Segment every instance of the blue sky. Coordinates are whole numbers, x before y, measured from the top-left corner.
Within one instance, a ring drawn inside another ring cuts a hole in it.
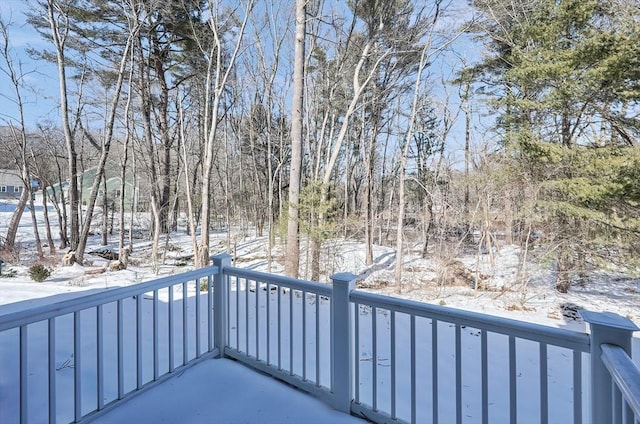
[[[34,129],[38,123],[46,121],[59,122],[59,110],[57,105],[59,97],[57,72],[55,66],[42,60],[34,60],[26,53],[29,48],[41,49],[50,48],[49,43],[43,40],[26,22],[24,14],[35,2],[23,0],[0,0],[0,17],[9,27],[10,54],[15,66],[20,66],[24,81],[24,86],[21,93],[25,104],[25,117],[27,128]],[[455,75],[452,69],[460,67],[460,57],[470,62],[480,59],[479,45],[470,40],[466,35],[455,42],[450,51],[437,58],[432,65],[432,75],[439,81],[442,73],[445,79],[452,79]],[[0,72],[0,125],[6,125],[11,122],[19,126],[18,111],[12,84],[4,72]],[[453,2],[455,12],[443,19],[442,26],[451,27],[459,25],[471,16],[469,6],[464,2],[460,4]],[[452,152],[459,150],[464,141],[463,117],[461,115],[448,140]],[[450,107],[458,107],[457,87],[448,87],[451,102]],[[443,99],[447,96],[441,84],[437,83],[433,87],[435,96]],[[474,125],[483,128],[486,124],[479,121],[476,114]],[[0,70],[6,71],[6,62],[0,57]],[[456,163],[460,158],[452,158]]]
[[[23,12],[33,3],[22,0],[1,0],[0,5],[0,16],[4,23],[8,26],[10,50],[10,55],[18,72],[22,74],[24,85],[22,92],[23,100],[25,104],[25,118],[28,127],[33,127],[38,122],[49,119],[54,121],[58,119],[59,113],[57,108],[58,90],[58,84],[55,65],[39,60],[33,60],[27,53],[28,48],[41,48],[47,45],[40,37],[26,22]],[[19,116],[13,86],[6,73],[7,65],[4,58],[0,58],[0,121],[0,125],[5,125],[11,122],[19,125],[18,116]]]

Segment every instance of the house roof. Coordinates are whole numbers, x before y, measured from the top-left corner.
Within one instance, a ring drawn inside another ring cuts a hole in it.
[[[0,169],[0,184],[5,185],[22,186],[22,180],[19,171],[14,169]]]

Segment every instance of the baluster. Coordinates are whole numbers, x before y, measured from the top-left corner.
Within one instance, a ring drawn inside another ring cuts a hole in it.
[[[302,377],[305,382],[306,380],[306,367],[307,363],[306,348],[307,337],[306,336],[306,304],[307,292],[302,290],[302,351]]]
[[[515,336],[509,336],[508,353],[509,371],[509,393],[510,415],[510,420],[511,424],[517,424],[517,394],[516,371],[516,351]]]
[[[540,420],[541,424],[548,424],[549,415],[548,406],[548,368],[547,345],[544,343],[540,343],[539,357],[540,367],[540,415],[541,413]]]
[[[583,422],[582,415],[582,352],[578,351],[573,351],[573,418],[574,424],[580,424]]]
[[[461,342],[461,326],[457,323],[455,326],[455,355],[456,361],[455,370],[456,392],[456,424],[462,424],[462,365]]]
[[[20,390],[20,419],[21,423],[28,423],[28,383],[27,379],[28,373],[28,346],[27,335],[28,331],[27,324],[19,327],[19,349],[20,363],[19,368]]]
[[[488,413],[488,392],[489,394],[488,385],[488,348],[487,331],[483,329],[481,332],[481,380],[482,402],[482,424],[489,424]]]
[[[371,330],[372,338],[372,400],[372,406],[374,411],[378,411],[377,404],[377,342],[377,308],[372,306],[372,326]]]
[[[200,322],[201,318],[201,312],[200,299],[201,295],[200,284],[200,280],[196,278],[195,283],[195,335],[196,348],[195,357],[200,359],[201,353],[201,326]]]
[[[439,398],[438,375],[438,320],[432,319],[431,333],[432,339],[431,343],[432,347],[432,422],[435,424],[439,423]]]
[[[104,405],[104,341],[103,336],[104,332],[103,313],[103,304],[96,306],[96,344],[97,356],[96,360],[97,364],[97,394],[96,392],[98,410],[103,409]],[[54,422],[50,417],[50,422]],[[55,392],[55,384],[53,388]]]
[[[155,382],[159,377],[159,310],[158,291],[157,289],[153,291],[153,378]]]
[[[293,338],[294,334],[293,329],[293,289],[289,289],[289,371],[290,375],[294,375],[293,360],[294,349],[293,344]]]
[[[182,339],[183,347],[183,353],[182,351],[183,360],[182,362],[185,366],[188,361],[188,337],[189,333],[188,328],[188,286],[186,281],[182,283],[182,331],[183,335]]]
[[[55,338],[56,332],[55,317],[48,319],[48,387],[49,403],[48,407],[49,417],[49,422],[52,423],[56,422],[56,411],[57,407],[56,402],[56,369],[55,358],[56,342]],[[101,364],[98,361],[98,372],[100,373]],[[104,385],[99,381],[99,388]],[[101,405],[99,401],[99,410]],[[100,389],[98,393],[100,396]]]
[[[169,372],[174,372],[174,326],[173,328],[174,320],[174,294],[173,290],[174,286],[169,286],[168,289],[168,332],[169,336],[168,340],[169,356]]]
[[[74,320],[74,413],[75,421],[79,421],[82,416],[82,389],[81,385],[82,377],[81,370],[82,372],[81,331],[80,311],[73,312]]]
[[[321,299],[320,295],[316,294],[315,297],[315,328],[316,340],[315,349],[316,381],[316,386],[320,388],[320,324],[320,303]]]
[[[397,416],[396,407],[397,403],[396,382],[396,363],[395,356],[396,348],[395,350],[396,340],[396,315],[395,310],[391,310],[390,325],[390,350],[391,384],[391,418],[396,420]]]
[[[360,325],[361,305],[357,301],[354,305],[354,347],[355,363],[354,367],[355,389],[354,398],[356,403],[360,403],[360,336]]]
[[[417,423],[417,411],[416,388],[416,322],[415,324],[416,319],[415,315],[411,313],[410,318],[410,368],[411,390],[411,423]]]
[[[117,363],[118,369],[117,373],[118,387],[118,399],[122,399],[124,395],[124,355],[123,351],[124,347],[123,341],[124,333],[123,327],[124,323],[123,316],[123,310],[122,299],[117,301],[117,316],[116,320],[117,334]]]
[[[136,375],[137,389],[141,388],[143,384],[142,371],[143,364],[142,359],[142,336],[143,332],[142,325],[142,305],[143,295],[142,293],[136,296]]]

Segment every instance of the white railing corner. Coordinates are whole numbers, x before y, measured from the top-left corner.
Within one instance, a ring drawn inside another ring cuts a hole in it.
[[[333,407],[339,411],[350,414],[353,389],[352,384],[353,371],[352,366],[353,339],[352,332],[350,293],[355,287],[355,280],[356,276],[350,273],[339,273],[332,276],[333,289],[331,309],[331,326],[332,388],[334,403]]]
[[[217,269],[214,275],[213,305],[214,311],[214,346],[218,349],[220,357],[224,357],[225,349],[228,343],[227,336],[227,315],[226,311],[227,289],[227,284],[225,284],[224,268],[231,265],[232,256],[226,253],[222,253],[211,257],[213,264]]]
[[[602,350],[601,345],[608,344],[619,346],[631,357],[631,344],[633,332],[640,330],[631,320],[614,313],[606,312],[602,313],[582,310],[580,314],[590,327],[591,384],[591,424],[611,422],[613,407],[611,392],[612,377],[602,360]]]

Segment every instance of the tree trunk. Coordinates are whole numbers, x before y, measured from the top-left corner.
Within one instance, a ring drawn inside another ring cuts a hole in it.
[[[303,113],[304,85],[305,87],[304,74],[305,38],[306,24],[306,0],[296,0],[295,52],[294,57],[293,93],[291,117],[291,157],[289,191],[289,197],[286,256],[285,263],[285,274],[297,278],[299,270],[299,199],[301,187],[302,161]]]
[[[402,281],[403,251],[404,242],[403,233],[403,227],[406,201],[405,198],[405,177],[407,158],[410,142],[410,138],[407,134],[401,156],[401,161],[399,178],[398,197],[398,214],[396,224],[396,261],[394,273],[394,279],[397,293],[402,293]],[[410,122],[410,127],[413,125]],[[412,131],[408,131],[408,134]]]
[[[399,184],[398,193],[398,212],[396,234],[396,261],[394,275],[395,284],[397,293],[401,293],[402,288],[403,246],[404,242],[403,237],[403,226],[405,210],[405,176],[408,156],[410,145],[412,141],[414,127],[418,110],[418,99],[419,101],[422,74],[429,58],[428,51],[429,45],[428,43],[423,47],[414,88],[411,112],[409,119],[407,131],[405,136],[403,149],[401,155],[401,161],[398,180]]]
[[[9,223],[6,237],[4,243],[4,250],[9,253],[13,256],[17,258],[17,254],[15,242],[16,237],[20,222],[21,219],[28,200],[29,194],[28,190],[23,190],[20,197],[19,201],[12,215]]]
[[[214,47],[210,50],[208,63],[205,117],[205,125],[206,141],[203,161],[201,194],[202,198],[201,211],[201,231],[200,244],[195,250],[195,261],[197,267],[204,267],[209,265],[209,253],[211,213],[211,198],[212,194],[211,181],[216,144],[216,138],[219,121],[219,108],[227,81],[239,54],[246,26],[254,3],[250,0],[245,6],[245,15],[236,36],[234,49],[227,59],[223,61],[222,42],[218,26],[213,15],[210,19],[209,24],[214,40]],[[226,62],[226,67],[223,71],[223,62]]]
[[[96,174],[91,187],[90,197],[87,203],[87,214],[84,221],[76,250],[76,259],[81,265],[83,261],[84,250],[87,242],[100,183],[102,178],[106,179],[105,172],[105,168],[111,145],[113,134],[116,116],[122,88],[124,83],[126,67],[128,62],[128,56],[133,44],[138,28],[133,28],[130,33],[120,61],[117,77],[114,87],[114,92],[110,102],[109,115],[106,120],[105,127],[105,132],[102,144],[102,149],[97,167]],[[105,220],[107,211],[103,211],[103,215]],[[89,133],[85,131],[86,137],[91,137]],[[106,189],[103,197],[107,197]]]
[[[131,130],[132,118],[130,111],[133,94],[133,89],[132,84],[129,84],[126,102],[123,115],[125,120],[125,131],[120,173],[120,182],[119,213],[119,222],[118,245],[119,258],[126,268],[128,265],[128,254],[133,246],[129,246],[129,250],[125,254],[125,210],[126,188],[126,179],[129,154],[129,147],[131,136]],[[133,81],[134,65],[130,70],[129,80]],[[132,195],[135,196],[135,184],[132,190]],[[130,225],[129,231],[132,232],[132,225]],[[122,259],[126,257],[126,262]],[[132,198],[132,204],[134,199]]]
[[[365,257],[365,263],[368,267],[373,264],[373,195],[375,152],[376,145],[375,138],[377,135],[377,129],[371,131],[372,132],[367,153],[366,168],[366,175],[367,179],[366,186],[365,209],[365,244],[366,248]]]
[[[41,184],[42,196],[43,218],[44,219],[47,241],[49,248],[49,253],[52,257],[56,253],[55,244],[52,236],[51,229],[50,220],[48,212],[48,203],[47,186],[46,182]]]
[[[68,170],[69,188],[68,192],[71,218],[70,239],[70,245],[72,250],[77,250],[80,234],[79,202],[80,203],[77,179],[78,172],[77,161],[77,153],[75,149],[75,139],[71,129],[69,117],[68,91],[66,81],[66,68],[67,64],[65,54],[66,33],[64,28],[59,27],[59,17],[55,15],[57,10],[63,10],[58,7],[56,0],[47,0],[47,7],[48,19],[56,52],[56,60],[58,72],[61,117],[64,136],[67,150]]]
[[[109,209],[107,187],[107,179],[106,175],[103,175],[102,182],[102,189],[103,193],[102,200],[102,217],[103,215],[102,224],[101,245],[105,247],[108,243],[108,219]]]
[[[431,195],[427,193],[426,196],[427,197],[425,209],[423,213],[423,244],[421,256],[424,260],[428,257],[428,251],[430,239],[430,234],[433,222],[433,202],[431,198]]]
[[[38,223],[35,211],[35,206],[32,194],[30,181],[30,177],[25,165],[25,169],[23,171],[23,177],[26,172],[26,178],[27,184],[24,189],[28,194],[28,200],[31,218],[33,227],[36,249],[39,258],[41,261],[44,257],[44,253],[38,227]]]
[[[63,175],[60,164],[56,157],[57,177],[57,183],[60,193],[60,198],[59,201],[54,186],[51,186],[51,197],[57,213],[60,242],[59,249],[66,249],[70,244],[67,231],[67,225],[68,221],[67,216],[66,197],[62,188],[62,175]]]

